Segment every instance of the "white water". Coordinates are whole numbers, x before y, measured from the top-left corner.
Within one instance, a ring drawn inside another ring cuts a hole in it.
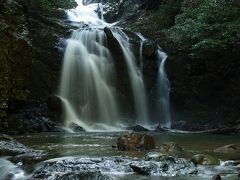
[[[70,21],[78,25],[80,29],[73,32],[71,38],[67,40],[67,46],[65,51],[59,95],[64,103],[65,108],[65,125],[66,129],[70,128],[73,123],[82,127],[88,131],[105,130],[113,131],[118,130],[119,125],[124,125],[125,122],[119,113],[119,109],[115,86],[115,78],[114,61],[107,47],[107,41],[103,28],[108,27],[111,29],[113,35],[118,42],[124,55],[133,94],[136,118],[134,123],[147,127],[154,124],[149,121],[147,97],[141,71],[143,66],[143,57],[142,52],[143,44],[146,40],[141,34],[137,34],[141,40],[140,53],[140,68],[137,67],[136,63],[136,59],[131,49],[128,36],[118,27],[111,27],[115,24],[106,23],[103,18],[102,5],[98,3],[87,5],[83,5],[82,0],[75,0],[78,4],[77,8],[66,11]],[[159,82],[162,84],[165,80],[160,78]],[[162,112],[166,112],[161,102]],[[161,66],[160,69],[164,69],[164,62]],[[165,123],[165,127],[170,124]],[[162,77],[162,73],[158,76]]]
[[[74,32],[68,42],[65,53],[60,90],[60,96],[66,100],[64,100],[66,109],[65,118],[68,126],[73,122],[81,126],[87,130],[90,130],[95,123],[100,123],[111,125],[115,125],[118,119],[118,110],[114,93],[114,89],[112,88],[113,80],[111,79],[114,75],[114,70],[112,59],[110,53],[106,47],[106,39],[105,34],[102,30],[96,29],[88,29]]]
[[[131,50],[128,36],[119,28],[112,28],[112,33],[119,43],[122,49],[128,69],[128,72],[130,77],[134,100],[136,115],[137,120],[136,123],[144,126],[148,126],[149,124],[148,120],[149,121],[147,105],[147,101],[144,83],[142,78],[142,74],[140,70],[138,68],[136,64],[136,60],[134,55]]]
[[[170,84],[165,71],[165,63],[167,59],[167,54],[162,51],[159,49],[158,48],[157,54],[160,62],[158,74],[158,83],[157,108],[157,116],[160,120],[160,123],[161,127],[171,128],[171,118],[170,113],[169,98],[170,88]]]
[[[0,179],[3,180],[7,179],[16,180],[20,180],[27,179],[27,178],[24,171],[16,165],[15,165],[11,162],[6,159],[7,158],[1,157],[0,160]]]
[[[139,50],[140,58],[140,67],[142,71],[143,68],[143,44],[148,40],[140,33],[136,33],[136,34],[140,39],[140,52]]]

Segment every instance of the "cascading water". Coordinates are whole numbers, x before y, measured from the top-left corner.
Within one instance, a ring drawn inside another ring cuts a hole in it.
[[[159,68],[158,75],[157,94],[157,102],[156,107],[159,108],[155,111],[157,111],[157,116],[160,121],[161,128],[162,127],[171,128],[171,120],[170,111],[169,98],[170,88],[170,84],[165,71],[165,63],[168,57],[166,53],[165,53],[159,48],[157,51],[157,55],[160,63]]]
[[[64,56],[64,61],[60,89],[60,94],[65,106],[65,118],[66,126],[69,127],[73,122],[87,130],[101,129],[101,126],[110,125],[115,126],[118,119],[118,109],[113,87],[114,81],[114,70],[113,63],[110,52],[106,47],[106,36],[104,32],[101,28],[109,25],[99,18],[95,10],[101,5],[97,4],[92,4],[88,6],[83,6],[82,1],[78,1],[78,8],[68,11],[69,18],[71,21],[80,22],[86,24],[91,27],[74,31],[71,37],[67,42],[67,45]]]
[[[136,33],[136,34],[140,39],[140,52],[139,50],[140,58],[140,68],[143,69],[143,44],[148,40],[140,33]]]
[[[134,100],[136,115],[137,120],[136,123],[141,125],[148,126],[148,120],[149,120],[148,116],[147,101],[144,83],[142,78],[142,74],[141,72],[136,65],[136,62],[135,57],[131,50],[128,36],[119,28],[112,28],[112,33],[119,43],[122,49],[126,62],[131,82],[132,89],[134,98]]]
[[[141,40],[140,55],[141,64],[139,69],[136,63],[136,59],[131,49],[129,38],[119,27],[111,27],[115,24],[108,24],[103,19],[102,5],[98,3],[91,4],[86,6],[83,5],[82,0],[75,0],[78,4],[77,8],[67,11],[69,20],[79,27],[79,30],[75,30],[72,34],[71,38],[67,40],[67,46],[65,51],[59,95],[61,98],[65,107],[65,123],[66,127],[71,127],[72,124],[76,124],[89,131],[96,130],[117,130],[118,125],[124,123],[121,117],[116,94],[117,90],[115,84],[115,78],[114,61],[107,47],[107,40],[106,35],[103,29],[109,27],[113,35],[118,42],[120,46],[124,56],[133,95],[135,109],[136,119],[133,123],[149,127],[150,124],[149,119],[146,93],[141,70],[143,65],[142,60],[142,50],[143,44],[146,40],[141,34],[137,34]],[[163,81],[160,77],[159,81],[162,86]],[[160,95],[160,102],[162,101],[162,95]],[[161,102],[158,106],[162,106]]]

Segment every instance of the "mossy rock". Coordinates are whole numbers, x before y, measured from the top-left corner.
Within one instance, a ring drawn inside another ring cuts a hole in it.
[[[192,162],[197,165],[218,165],[220,164],[220,160],[213,156],[204,154],[198,154],[194,155],[191,159]]]

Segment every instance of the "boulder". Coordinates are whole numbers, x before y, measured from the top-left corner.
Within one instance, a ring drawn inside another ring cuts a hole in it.
[[[69,126],[69,128],[73,130],[75,132],[82,132],[87,131],[85,129],[75,123],[71,123]]]
[[[201,154],[198,154],[194,155],[191,159],[192,162],[197,165],[218,165],[220,164],[220,160],[215,157],[211,156],[212,155]]]
[[[139,132],[144,131],[148,131],[150,130],[143,127],[144,126],[137,125],[135,126],[128,127],[125,129],[130,130],[136,131]]]
[[[125,133],[119,136],[117,140],[117,146],[119,150],[126,151],[136,151],[140,150],[140,151],[144,150],[148,150],[156,148],[155,147],[155,142],[153,137],[145,133],[127,132],[129,133]]]

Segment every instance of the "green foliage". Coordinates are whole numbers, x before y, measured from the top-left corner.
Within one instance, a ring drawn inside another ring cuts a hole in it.
[[[202,0],[197,6],[193,6],[183,7],[183,12],[177,16],[175,20],[175,24],[167,33],[171,40],[178,45],[181,50],[199,51],[200,50],[215,48],[225,48],[233,46],[239,45],[240,39],[240,18],[239,14],[240,10],[240,7],[236,5],[234,1],[230,1],[226,2],[224,0],[220,1],[206,0]]]

